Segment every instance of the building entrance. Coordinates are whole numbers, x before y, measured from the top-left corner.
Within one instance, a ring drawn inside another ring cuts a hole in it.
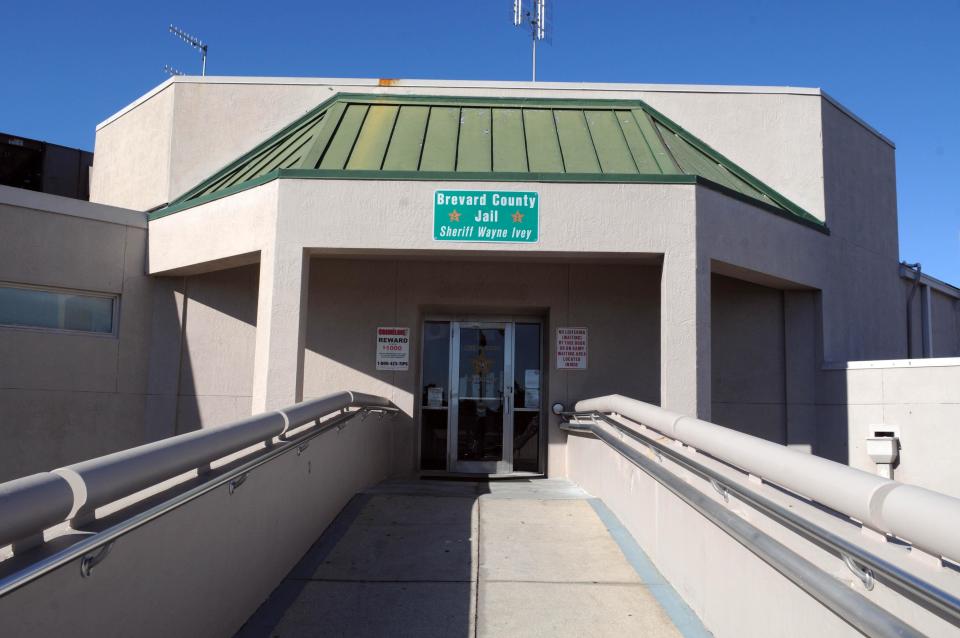
[[[542,328],[540,321],[483,321],[425,321],[424,326],[422,360],[421,447],[421,469],[467,474],[502,475],[541,472]]]

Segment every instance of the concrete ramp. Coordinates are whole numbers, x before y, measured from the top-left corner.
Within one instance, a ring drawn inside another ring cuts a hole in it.
[[[708,635],[691,612],[659,576],[605,506],[569,482],[557,479],[484,483],[441,481],[390,481],[357,495],[239,633],[240,637],[361,636],[623,636],[667,637]]]

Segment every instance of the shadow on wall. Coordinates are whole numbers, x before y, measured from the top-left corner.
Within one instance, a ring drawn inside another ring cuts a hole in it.
[[[490,490],[485,483],[449,482],[432,487],[447,493],[444,497],[418,496],[414,487],[409,493],[378,493],[357,495],[237,634],[238,638],[254,638],[289,635],[341,636],[376,636],[399,635],[465,638],[473,635],[478,567],[477,498]]]
[[[820,369],[818,373],[818,402],[816,406],[816,439],[813,451],[816,455],[845,465],[849,465],[850,412],[867,406],[848,405],[850,400],[845,370],[830,370]]]
[[[712,422],[847,465],[849,419],[847,390],[844,375],[822,370],[823,341],[820,326],[822,319],[820,292],[812,290],[780,289],[715,274],[711,277]]]
[[[591,325],[591,362],[587,371],[567,372],[563,387],[571,400],[616,392],[652,402],[659,402],[659,355],[660,266],[633,264],[530,264],[525,276],[517,280],[516,265],[468,262],[411,262],[399,268],[394,260],[356,260],[314,259],[311,263],[305,342],[303,395],[307,399],[347,388],[403,399],[405,393],[415,393],[418,385],[420,312],[426,303],[447,307],[552,307],[559,315],[549,317],[547,345],[552,345],[552,328],[561,325]],[[182,278],[160,278],[151,361],[151,399],[147,415],[149,439],[153,440],[249,416],[255,351],[259,264]],[[401,324],[411,329],[410,368],[407,372],[375,371],[375,327]],[[416,460],[414,420],[407,417],[394,431],[396,458],[406,472]]]
[[[714,274],[711,279],[711,307],[712,421],[748,434],[781,444],[787,444],[787,414],[784,306],[784,291],[724,276]]]
[[[420,387],[421,323],[426,312],[441,317],[490,314],[535,316],[545,319],[545,376],[554,395],[541,397],[544,406],[549,399],[567,402],[598,395],[620,393],[643,400],[659,402],[659,372],[660,266],[629,263],[553,263],[424,259],[410,260],[313,258],[311,268],[304,360],[304,398],[312,398],[344,387],[415,402],[425,399]],[[556,326],[588,326],[590,333],[588,370],[557,372],[550,355]],[[402,326],[411,329],[409,370],[400,372],[375,370],[377,326]],[[413,418],[406,418],[394,428],[397,473],[415,469],[417,434]]]
[[[167,280],[159,287],[154,304],[154,331],[150,367],[150,397],[146,419],[148,440],[153,440],[230,422],[250,415],[258,290],[259,265],[253,265]]]

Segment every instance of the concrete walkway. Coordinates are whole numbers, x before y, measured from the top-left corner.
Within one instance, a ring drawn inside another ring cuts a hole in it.
[[[367,636],[640,636],[652,638],[707,635],[698,621],[648,563],[629,537],[601,503],[565,480],[535,480],[483,483],[436,481],[390,481],[357,495],[239,633],[240,637]]]

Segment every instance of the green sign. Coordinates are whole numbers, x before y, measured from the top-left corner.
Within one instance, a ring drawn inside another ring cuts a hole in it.
[[[535,192],[491,191],[459,191],[437,190],[434,195],[434,239],[442,241],[535,243],[539,240],[539,194]]]

